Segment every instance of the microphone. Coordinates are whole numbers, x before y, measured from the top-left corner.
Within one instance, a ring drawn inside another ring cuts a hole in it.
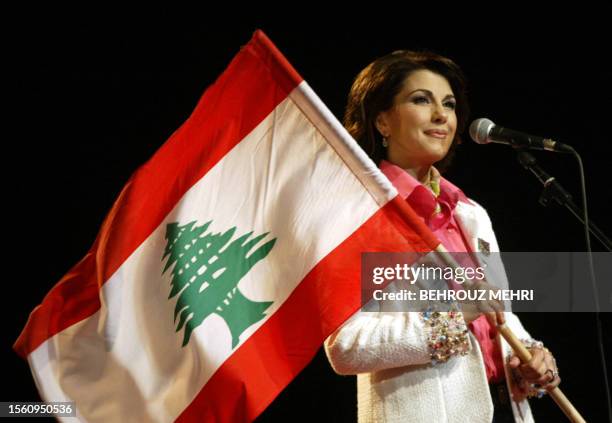
[[[544,150],[563,153],[571,153],[574,151],[572,147],[553,140],[524,133],[505,128],[494,124],[491,120],[484,118],[480,118],[472,122],[469,129],[470,136],[476,143],[480,144],[497,143],[509,145],[518,149],[527,149]]]

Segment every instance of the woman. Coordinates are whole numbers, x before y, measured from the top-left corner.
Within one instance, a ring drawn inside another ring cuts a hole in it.
[[[522,364],[496,332],[495,326],[480,313],[436,313],[432,315],[416,312],[376,313],[359,311],[325,341],[328,359],[337,373],[358,375],[358,421],[476,422],[533,421],[526,398],[556,387],[560,381],[553,356],[540,342],[531,339],[514,314],[504,313],[506,322],[518,337],[523,339],[534,357],[529,363]],[[436,54],[425,52],[397,51],[374,61],[357,76],[350,91],[344,122],[348,130],[447,249],[454,252],[499,251],[487,212],[464,195],[462,191],[440,176],[439,170],[445,170],[466,126],[468,111],[463,74],[454,62]],[[512,401],[505,388],[507,382],[511,382]],[[490,321],[495,322],[495,315],[488,315]]]

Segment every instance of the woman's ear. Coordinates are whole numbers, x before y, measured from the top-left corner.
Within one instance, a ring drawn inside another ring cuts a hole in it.
[[[385,112],[380,112],[382,113],[379,113],[374,122],[375,126],[381,135],[386,138],[389,136],[389,127],[386,114]]]

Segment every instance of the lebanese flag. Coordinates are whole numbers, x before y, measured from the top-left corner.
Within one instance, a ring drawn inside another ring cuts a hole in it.
[[[46,401],[75,401],[78,417],[85,421],[249,421],[255,419],[289,382],[308,364],[327,337],[360,307],[360,253],[368,251],[430,252],[439,244],[387,180],[262,31],[257,31],[217,81],[207,89],[191,116],[128,181],[105,220],[92,248],[56,285],[33,312],[13,348],[29,362],[41,397]]]

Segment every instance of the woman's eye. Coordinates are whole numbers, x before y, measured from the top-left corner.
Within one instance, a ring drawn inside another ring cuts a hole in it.
[[[444,103],[444,106],[452,110],[455,110],[456,108],[456,102],[452,101],[451,101]]]
[[[421,96],[413,98],[413,102],[416,104],[420,104],[427,103],[429,102],[428,98],[423,96]]]

